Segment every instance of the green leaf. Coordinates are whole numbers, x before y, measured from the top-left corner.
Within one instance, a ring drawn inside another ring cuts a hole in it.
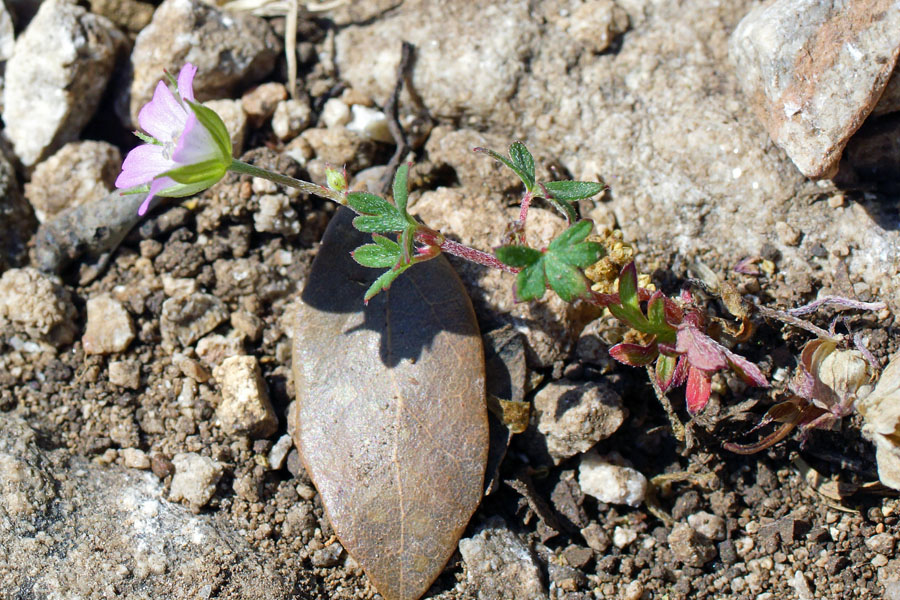
[[[677,358],[660,354],[657,360],[655,370],[655,375],[659,386],[663,392],[667,391],[672,385],[677,365]]]
[[[543,259],[546,278],[551,288],[566,302],[571,302],[584,295],[587,290],[587,281],[583,274],[575,267],[565,262],[556,253],[547,253]]]
[[[566,249],[555,250],[554,254],[559,257],[567,263],[579,268],[586,268],[595,263],[604,255],[605,250],[601,244],[594,242],[583,242],[574,245]]]
[[[487,154],[499,162],[500,162],[515,172],[522,181],[528,191],[532,193],[534,186],[533,158],[531,172],[523,170],[522,165],[516,163],[504,156],[491,149],[477,147],[475,151]],[[527,148],[524,152],[528,153]],[[528,152],[529,157],[532,156]]]
[[[350,206],[358,212],[364,215],[383,215],[397,212],[396,207],[392,205],[386,200],[377,195],[361,192],[355,192],[348,194],[347,200]]]
[[[215,111],[201,104],[187,100],[187,102],[193,111],[201,125],[205,127],[210,133],[215,141],[221,155],[222,159],[226,166],[230,164],[232,159],[232,145],[230,135],[222,119]]]
[[[372,268],[384,268],[393,267],[399,260],[401,253],[401,248],[399,244],[385,237],[377,235],[373,235],[373,239],[375,243],[361,246],[351,253],[355,261],[364,266]]]
[[[369,215],[357,216],[353,221],[353,226],[359,231],[369,233],[379,233],[383,234],[404,231],[408,226],[408,222],[398,214],[393,215]]]
[[[593,222],[589,220],[582,220],[567,229],[549,244],[549,250],[554,251],[568,247],[581,242],[586,238],[591,231],[593,226]]]
[[[399,166],[395,174],[393,185],[393,196],[395,204],[401,214],[406,215],[406,210],[408,199],[408,178],[409,164],[404,164]]]
[[[388,270],[376,279],[368,289],[364,297],[364,302],[366,303],[379,293],[388,289],[395,279],[407,269],[408,269],[410,265],[406,265],[398,268]]]
[[[546,278],[544,272],[543,261],[541,260],[521,270],[517,277],[516,296],[519,301],[528,301],[542,298],[546,290]]]
[[[533,191],[535,184],[535,169],[533,157],[524,144],[520,142],[514,142],[509,148],[509,154],[513,164],[516,166],[516,170],[528,190]]]
[[[622,269],[619,278],[618,290],[620,301],[623,306],[636,310],[640,313],[639,304],[636,264],[632,261]]]
[[[359,231],[371,233],[387,233],[404,231],[409,224],[397,207],[381,197],[371,194],[359,192],[349,193],[347,198],[348,204],[362,215],[356,217],[353,221],[354,227]]]
[[[605,184],[596,182],[570,181],[543,182],[543,186],[552,194],[555,199],[570,202],[579,200],[589,198],[601,192],[606,188]]]
[[[507,265],[516,268],[522,268],[531,265],[540,260],[542,253],[535,249],[525,246],[510,245],[501,247],[496,249],[495,254],[498,260]]]
[[[572,204],[567,201],[550,197],[546,200],[560,212],[567,221],[567,223],[571,223],[577,220],[577,214]]]

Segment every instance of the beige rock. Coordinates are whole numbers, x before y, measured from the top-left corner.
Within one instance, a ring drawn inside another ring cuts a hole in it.
[[[181,453],[175,455],[172,460],[175,469],[175,473],[172,478],[168,500],[173,502],[184,501],[196,512],[206,505],[215,493],[216,485],[224,472],[224,466],[211,458],[194,453]]]
[[[255,87],[243,95],[241,99],[242,106],[253,126],[258,127],[272,116],[279,103],[287,99],[288,95],[285,85],[275,82],[268,82]]]
[[[138,389],[140,386],[140,365],[135,361],[111,361],[108,367],[109,381],[114,385],[131,389]]]
[[[275,109],[272,119],[272,127],[273,131],[278,138],[284,141],[292,139],[309,126],[311,122],[312,113],[308,102],[294,99],[288,99],[278,103]]]
[[[871,394],[857,402],[857,408],[864,418],[863,434],[876,444],[876,459],[880,481],[885,485],[894,489],[900,490],[900,355],[894,355],[883,371]]]
[[[262,438],[272,435],[277,429],[278,421],[268,396],[267,388],[256,357],[244,355],[226,358],[214,371],[214,377],[221,387],[222,402],[217,409],[216,413],[225,431],[231,434],[241,434]]]
[[[20,269],[8,269],[0,278],[0,335],[17,336],[36,342],[45,342],[57,347],[71,343],[75,337],[76,329],[74,321],[77,315],[69,293],[56,277],[46,275],[31,267]]]
[[[138,469],[142,470],[146,470],[150,468],[150,460],[148,455],[142,450],[135,448],[124,448],[119,453],[123,460],[126,467]]]
[[[160,329],[164,343],[173,345],[177,342],[184,346],[189,346],[227,320],[228,314],[223,302],[216,297],[209,294],[194,294],[190,296],[169,298],[163,303],[160,321]]]
[[[89,299],[87,303],[87,321],[85,335],[81,338],[84,349],[87,354],[106,354],[124,351],[135,337],[135,329],[131,318],[124,306],[117,300],[107,295],[101,295]]]
[[[743,19],[733,34],[730,53],[752,108],[775,142],[784,149],[803,174],[812,178],[834,177],[845,145],[877,104],[894,69],[900,49],[900,3],[896,0],[874,0],[840,5],[816,0],[779,0],[758,6]]]

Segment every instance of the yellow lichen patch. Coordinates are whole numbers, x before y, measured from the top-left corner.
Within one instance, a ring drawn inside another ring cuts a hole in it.
[[[628,243],[623,241],[623,232],[618,229],[605,229],[601,234],[589,236],[587,240],[599,243],[604,247],[605,255],[598,261],[585,270],[585,275],[593,282],[592,290],[601,293],[614,293],[618,286],[618,277],[623,267],[634,259],[635,249]],[[638,273],[638,285],[643,288],[655,291],[655,287],[651,282],[648,274]]]

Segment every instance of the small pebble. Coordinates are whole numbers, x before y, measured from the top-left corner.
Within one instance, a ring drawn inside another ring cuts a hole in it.
[[[891,555],[893,552],[895,542],[893,536],[889,533],[880,533],[866,539],[865,544],[870,550],[878,554]]]
[[[620,526],[616,526],[613,533],[613,545],[621,549],[629,545],[637,539],[637,533],[634,529]]]
[[[125,350],[135,337],[135,327],[129,314],[121,302],[107,295],[103,295],[90,298],[87,302],[87,321],[85,333],[81,340],[86,354],[105,354],[121,352]]]
[[[114,385],[130,389],[138,389],[140,386],[140,365],[135,361],[110,361],[108,368],[108,374],[110,383]]]
[[[288,93],[284,85],[280,83],[271,82],[260,85],[246,93],[242,96],[241,101],[243,109],[247,115],[252,127],[258,127],[272,116],[279,102],[283,101],[288,97]]]
[[[293,441],[290,435],[284,434],[278,440],[272,447],[268,455],[269,466],[271,470],[280,470],[284,465],[288,454],[293,446]]]
[[[716,515],[711,514],[707,512],[701,511],[688,516],[687,520],[689,525],[699,533],[712,540],[724,540],[726,536],[726,525],[724,519]]]
[[[124,448],[118,453],[122,456],[125,467],[143,470],[147,470],[151,467],[151,463],[150,459],[144,451],[136,448]]]
[[[283,141],[287,141],[294,138],[305,129],[310,126],[312,114],[309,104],[306,102],[294,99],[290,99],[279,102],[272,118],[272,129],[276,136]]]
[[[221,387],[222,401],[215,412],[225,431],[231,434],[244,434],[264,438],[270,436],[277,430],[278,421],[270,401],[266,385],[256,357],[244,355],[226,358],[214,371],[214,377]]]
[[[198,383],[204,383],[210,379],[211,375],[208,370],[197,361],[180,353],[174,353],[172,360],[173,364],[177,366],[185,376],[190,378]]]
[[[622,592],[622,600],[640,600],[644,592],[643,584],[639,581],[636,580],[629,583]]]
[[[583,455],[579,469],[579,484],[584,493],[591,495],[603,502],[618,504],[624,504],[634,507],[638,506],[643,502],[647,488],[647,479],[635,469],[615,464],[606,457],[602,457],[592,452]]]
[[[801,234],[787,223],[784,221],[779,221],[775,223],[775,230],[780,242],[788,246],[794,246],[798,245],[801,239]]]
[[[350,107],[340,99],[336,98],[331,98],[325,104],[322,110],[321,118],[323,125],[327,128],[333,128],[343,126],[350,122],[351,118],[351,114]]]
[[[338,543],[333,543],[321,549],[314,551],[310,559],[313,566],[320,567],[332,567],[338,564],[343,553],[343,547]]]
[[[172,460],[175,470],[175,474],[172,479],[168,499],[173,502],[184,501],[190,506],[192,510],[197,511],[209,502],[215,493],[217,484],[224,472],[224,465],[210,458],[194,453],[181,453],[175,455]]]

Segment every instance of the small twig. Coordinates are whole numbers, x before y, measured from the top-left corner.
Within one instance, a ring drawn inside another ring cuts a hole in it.
[[[655,372],[651,366],[646,368],[651,384],[658,399],[665,411],[672,427],[673,433],[677,441],[684,443],[686,442],[686,429],[679,419],[672,406],[668,398],[658,384]]]
[[[298,25],[298,12],[299,0],[291,0],[286,17],[285,26],[285,54],[288,76],[289,94],[292,99],[296,99],[297,91],[297,64],[296,41]]]
[[[824,296],[806,305],[788,310],[787,313],[793,316],[801,316],[814,312],[819,308],[826,305],[834,305],[842,307],[865,311],[878,311],[887,308],[886,304],[882,302],[862,302],[839,296]]]
[[[401,56],[398,66],[397,76],[394,88],[384,107],[384,111],[388,121],[388,127],[396,145],[394,153],[388,164],[379,184],[382,195],[386,195],[391,188],[394,173],[409,150],[409,146],[404,132],[399,122],[398,113],[399,99],[404,83],[408,81],[408,72],[411,65],[414,52],[414,47],[411,43],[404,41],[401,48]]]
[[[761,313],[764,317],[772,318],[805,330],[813,334],[822,339],[835,339],[835,336],[828,332],[828,331],[799,318],[788,312],[776,309],[769,308],[758,304],[754,304],[755,309]]]

